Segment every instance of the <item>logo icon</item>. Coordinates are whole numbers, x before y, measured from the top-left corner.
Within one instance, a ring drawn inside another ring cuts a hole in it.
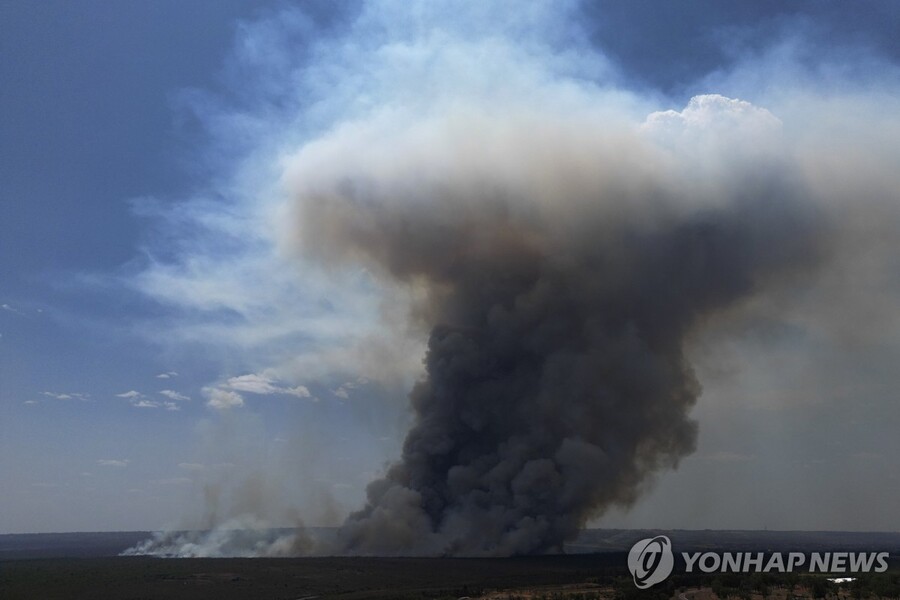
[[[671,541],[667,536],[661,535],[651,538],[642,539],[633,545],[628,556],[628,567],[633,576],[636,587],[640,589],[646,589],[665,580],[672,572],[674,565],[674,560]]]

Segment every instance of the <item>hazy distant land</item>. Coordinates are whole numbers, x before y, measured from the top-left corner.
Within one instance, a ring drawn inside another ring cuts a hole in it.
[[[728,530],[665,530],[589,529],[583,531],[576,540],[566,545],[566,554],[626,552],[637,539],[665,533],[672,539],[678,550],[693,551],[707,550],[740,551],[887,551],[894,555],[900,554],[900,532],[776,531]],[[95,532],[16,534],[0,534],[0,560],[13,560],[47,558],[93,558],[118,556],[121,552],[150,537],[153,532],[143,531],[126,532]],[[331,530],[327,528],[315,528],[310,531],[315,535],[328,535]]]
[[[510,558],[386,558],[350,557],[161,559],[154,557],[121,557],[117,554],[150,536],[151,532],[0,534],[0,599],[69,598],[139,599],[164,598],[269,598],[289,600],[321,598],[361,599],[366,598],[478,598],[486,600],[507,600],[513,598],[577,599],[670,598],[684,600],[713,600],[724,596],[754,600],[795,600],[820,597],[842,600],[858,597],[900,598],[900,532],[713,531],[592,529],[583,531],[577,540],[566,547],[567,554]],[[888,551],[891,555],[888,573],[863,575],[858,582],[841,587],[827,582],[825,575],[793,574],[716,575],[675,573],[665,582],[645,592],[635,589],[625,565],[628,550],[635,540],[662,533],[671,537],[678,551],[718,550],[723,551]],[[325,535],[329,530],[314,530],[314,534]]]

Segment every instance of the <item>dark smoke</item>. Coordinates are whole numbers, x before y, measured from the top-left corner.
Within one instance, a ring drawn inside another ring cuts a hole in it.
[[[409,395],[416,422],[406,437],[402,458],[368,487],[366,507],[350,516],[341,531],[341,552],[371,554],[508,555],[560,551],[585,523],[611,506],[632,504],[655,471],[673,467],[695,448],[696,424],[688,415],[702,389],[685,355],[686,338],[711,316],[815,263],[821,246],[816,220],[778,168],[729,182],[716,203],[693,203],[691,199],[666,197],[664,175],[631,189],[623,182],[634,174],[614,175],[598,188],[569,181],[540,202],[482,178],[436,184],[422,180],[415,166],[390,185],[363,177],[342,180],[336,193],[303,199],[304,242],[322,256],[341,256],[365,262],[392,281],[418,289],[421,300],[412,309],[413,318],[430,329],[424,375]],[[565,157],[550,159],[550,172],[567,164]],[[526,162],[518,166],[528,179]]]
[[[185,538],[177,530],[138,547],[140,553],[185,556],[320,554],[422,554],[501,555],[557,551],[582,525],[616,507],[630,507],[654,482],[654,473],[676,467],[697,443],[691,411],[706,383],[705,405],[729,408],[700,417],[714,438],[730,435],[720,417],[759,408],[783,411],[747,424],[747,435],[717,454],[751,458],[754,443],[767,445],[758,463],[727,479],[737,489],[709,490],[721,509],[762,475],[804,482],[774,519],[785,526],[829,527],[837,522],[884,529],[895,509],[886,493],[860,498],[821,474],[854,470],[864,456],[876,474],[859,478],[892,489],[875,466],[892,455],[887,428],[864,429],[864,424],[889,423],[895,414],[891,360],[898,355],[897,275],[900,112],[897,69],[862,48],[826,47],[789,26],[778,40],[730,49],[735,61],[695,81],[683,80],[676,98],[629,84],[630,79],[594,45],[578,2],[464,2],[375,0],[353,4],[334,29],[322,29],[292,6],[239,29],[231,92],[247,106],[199,102],[195,109],[212,134],[213,154],[224,158],[206,198],[188,202],[168,217],[177,246],[175,263],[153,262],[136,283],[150,297],[186,311],[176,330],[188,341],[234,350],[239,363],[206,388],[210,408],[233,417],[245,400],[229,382],[247,373],[319,389],[363,378],[381,391],[355,395],[344,405],[393,415],[384,390],[409,389],[413,421],[400,458],[369,486],[367,502],[332,538],[245,536],[236,530],[288,525],[281,506],[297,506],[310,525],[322,525],[300,499],[338,482],[274,467],[268,457],[246,462],[273,481],[291,481],[296,489],[273,486],[255,502],[243,502],[243,485],[223,494],[224,513],[206,499],[214,530]],[[850,397],[871,412],[852,416],[865,445],[836,445],[825,453],[827,431],[845,431],[844,417],[831,417],[831,428],[791,438],[764,430],[775,421],[814,411],[842,415]],[[671,512],[683,524],[769,524],[768,506],[695,518],[690,499],[711,496],[692,488]],[[310,455],[288,461],[326,470],[336,465],[328,444],[311,443]],[[353,435],[323,419],[308,421],[335,438]],[[868,505],[867,519],[848,518],[845,507]],[[812,509],[807,499],[823,494],[832,500]],[[697,93],[681,111],[685,93]]]

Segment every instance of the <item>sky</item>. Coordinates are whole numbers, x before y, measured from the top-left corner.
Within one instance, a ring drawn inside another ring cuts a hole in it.
[[[733,175],[729,160],[752,161],[773,143],[752,119],[776,123],[797,168],[784,177],[812,181],[838,233],[828,265],[709,323],[690,340],[688,352],[704,390],[690,416],[698,422],[697,448],[677,465],[648,478],[635,505],[612,509],[590,523],[599,527],[718,529],[896,530],[900,515],[898,359],[900,355],[896,237],[900,117],[900,6],[893,2],[643,2],[536,3],[514,15],[510,4],[263,2],[232,0],[117,2],[0,2],[0,533],[200,528],[247,515],[261,523],[335,525],[364,502],[365,486],[398,457],[410,420],[407,393],[420,374],[425,338],[406,315],[416,291],[390,285],[363,267],[299,256],[294,199],[312,182],[346,175],[327,158],[335,147],[363,167],[390,153],[382,129],[474,100],[527,108],[547,103],[560,112],[599,97],[611,120],[660,125],[659,145],[673,144],[708,181]],[[740,110],[740,120],[723,138],[697,132],[715,110]],[[690,101],[715,94],[749,103]],[[371,146],[341,146],[349,138]]]

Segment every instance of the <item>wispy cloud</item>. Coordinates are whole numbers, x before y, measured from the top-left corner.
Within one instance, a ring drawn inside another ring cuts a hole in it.
[[[178,372],[171,371],[162,373],[156,375],[156,378],[161,379],[169,379],[178,376]]]
[[[281,394],[304,398],[308,398],[312,396],[307,387],[301,385],[292,387],[280,385],[274,380],[267,376],[259,374],[248,374],[229,378],[222,387],[233,390],[262,395]]]
[[[162,390],[158,393],[174,401],[189,401],[192,399],[190,397],[173,390],[165,389],[167,390]]]
[[[162,408],[168,411],[178,411],[180,408],[176,401],[190,401],[189,397],[181,394],[173,390],[163,390],[158,393],[170,399],[165,401],[159,401],[150,399],[143,394],[135,390],[130,391],[119,394],[115,396],[129,400],[132,406],[136,408],[147,409],[151,409]]]
[[[9,312],[22,316],[26,314],[21,311],[6,303],[5,304],[0,305],[0,309]]]
[[[240,392],[258,395],[282,395],[300,398],[307,398],[317,401],[312,395],[307,387],[302,385],[293,386],[287,385],[268,375],[251,373],[232,377],[221,383],[203,388],[203,393],[208,399],[207,406],[220,409],[244,406],[244,399]]]
[[[242,396],[236,392],[229,390],[216,387],[207,387],[202,389],[204,394],[207,398],[207,406],[220,410],[240,407],[244,405],[244,400]]]
[[[97,459],[97,464],[104,467],[123,468],[127,467],[131,460],[129,459]]]
[[[361,377],[353,381],[347,381],[343,383],[336,389],[332,390],[332,394],[337,397],[344,399],[349,399],[350,393],[361,385],[368,383],[367,379]]]
[[[133,401],[131,406],[138,408],[158,408],[160,405],[160,403],[155,401],[144,399],[140,399],[142,400]]]
[[[59,400],[73,400],[71,399],[86,401],[90,396],[89,394],[77,392],[57,392],[43,391],[42,395],[53,398]]]

